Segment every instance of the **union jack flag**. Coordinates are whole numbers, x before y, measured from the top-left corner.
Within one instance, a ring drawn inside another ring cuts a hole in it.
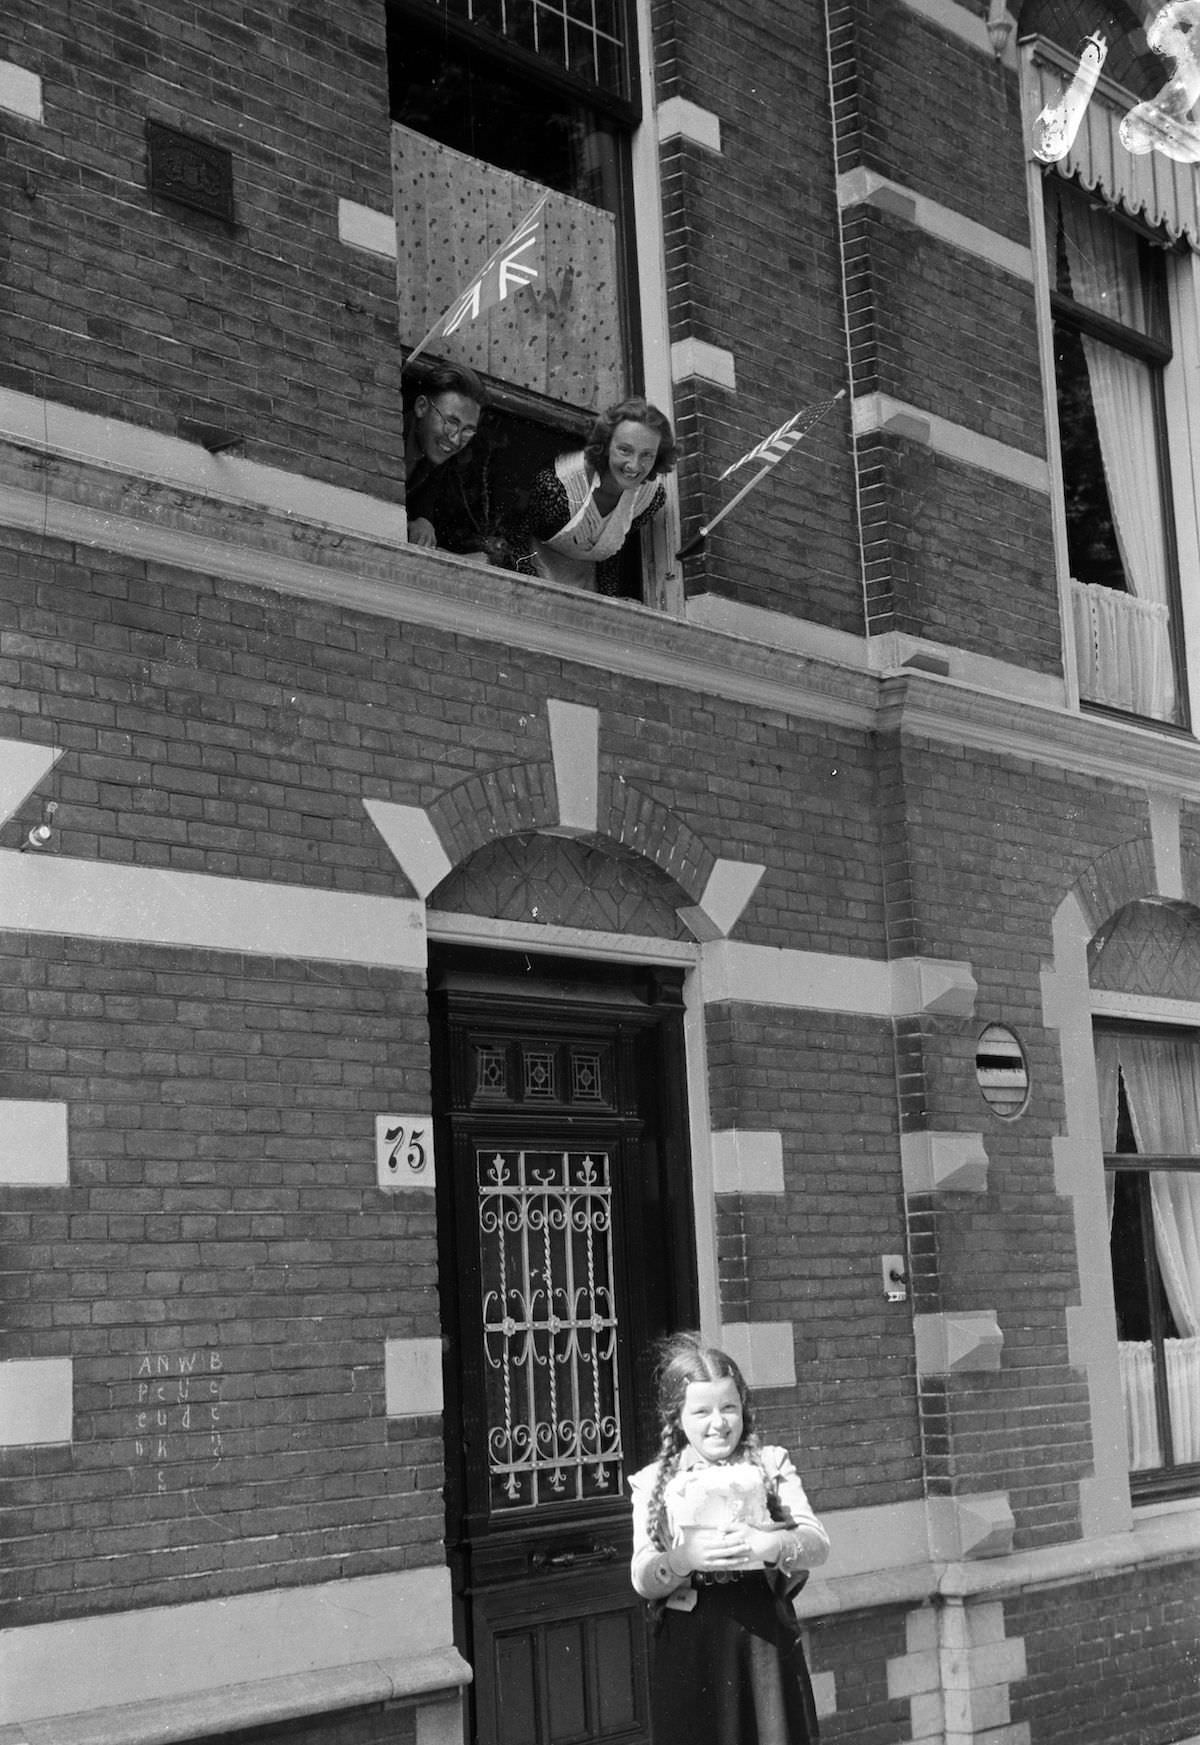
[[[436,338],[450,335],[506,298],[510,293],[536,281],[542,275],[535,258],[542,242],[542,214],[548,196],[544,193],[508,239],[496,249],[470,283],[407,358],[408,364]]]
[[[841,392],[834,398],[803,408],[726,469],[720,476],[722,480],[751,461],[761,459],[766,467],[773,466],[795,447],[819,419],[843,396]]]

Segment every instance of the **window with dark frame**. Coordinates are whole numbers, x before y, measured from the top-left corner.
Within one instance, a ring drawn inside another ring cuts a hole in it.
[[[1074,633],[1082,702],[1175,726],[1186,726],[1182,664],[1179,587],[1166,442],[1164,372],[1172,357],[1167,306],[1165,251],[1144,233],[1055,176],[1047,176],[1044,203],[1051,285],[1055,378]]]
[[[521,321],[534,306],[544,318],[545,364],[539,375],[536,345],[493,346],[487,356],[471,349],[482,337],[460,331],[445,361],[467,362],[485,379],[491,402],[472,447],[471,464],[484,473],[499,532],[519,521],[532,476],[563,452],[581,447],[596,411],[640,387],[629,140],[638,121],[632,4],[616,0],[390,0],[388,15],[389,90],[397,162],[426,143],[433,156],[417,173],[421,189],[451,184],[460,209],[498,180],[562,196],[548,223],[547,283],[522,294]],[[412,275],[429,274],[425,291],[414,285],[413,308],[402,319],[401,344],[414,347],[463,287],[449,273],[436,278],[436,241],[425,269],[413,250]],[[639,541],[630,540],[622,561],[621,593],[642,598]],[[460,262],[483,263],[465,244]],[[404,277],[402,188],[398,193]],[[417,365],[408,391],[420,391]]]
[[[1134,1499],[1196,1492],[1200,1487],[1200,1032],[1098,1026],[1096,1037],[1120,1377]]]

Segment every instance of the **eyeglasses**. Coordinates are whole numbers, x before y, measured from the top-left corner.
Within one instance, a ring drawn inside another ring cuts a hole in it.
[[[446,417],[434,403],[429,401],[430,410],[437,418],[441,433],[452,442],[469,442],[477,433],[478,426],[474,424],[465,424],[456,417]]]

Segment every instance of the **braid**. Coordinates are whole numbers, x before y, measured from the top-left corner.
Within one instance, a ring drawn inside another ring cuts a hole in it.
[[[744,1379],[735,1361],[726,1352],[704,1344],[698,1333],[676,1333],[659,1345],[657,1371],[660,1444],[656,1475],[647,1510],[647,1523],[650,1540],[662,1551],[670,1550],[666,1521],[665,1488],[679,1469],[681,1455],[688,1442],[681,1424],[681,1413],[690,1384],[733,1380],[742,1411],[743,1432],[737,1453],[756,1462],[766,1478],[754,1425],[753,1405]]]
[[[652,1542],[662,1551],[669,1549],[664,1498],[666,1485],[678,1470],[680,1451],[677,1429],[671,1425],[664,1425],[662,1434],[657,1473],[648,1506],[648,1527]]]

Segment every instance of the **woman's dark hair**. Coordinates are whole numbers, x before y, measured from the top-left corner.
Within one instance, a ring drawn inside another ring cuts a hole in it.
[[[655,477],[675,469],[679,452],[670,423],[662,412],[642,397],[632,397],[607,408],[596,419],[584,450],[585,458],[595,472],[602,473],[607,464],[612,437],[618,425],[627,421],[640,423],[655,431],[661,441],[649,477]]]
[[[724,1351],[705,1344],[698,1333],[686,1332],[669,1337],[658,1346],[656,1375],[660,1444],[657,1472],[648,1507],[648,1522],[651,1539],[662,1549],[667,1548],[664,1496],[666,1484],[678,1469],[679,1456],[688,1443],[679,1420],[689,1384],[715,1382],[727,1379],[734,1381],[742,1411],[742,1437],[731,1458],[746,1457],[761,1467],[761,1457],[754,1427],[754,1412],[750,1393],[738,1364]]]
[[[423,395],[434,401],[444,393],[457,393],[479,405],[481,409],[488,405],[488,394],[482,382],[472,369],[462,364],[441,364],[426,370],[414,365],[412,391],[416,396]]]

